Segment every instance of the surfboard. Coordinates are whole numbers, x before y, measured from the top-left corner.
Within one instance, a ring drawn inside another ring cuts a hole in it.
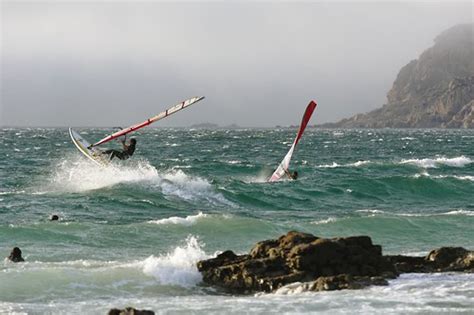
[[[91,147],[91,144],[86,140],[77,132],[71,128],[69,128],[69,133],[72,141],[81,153],[96,164],[102,166],[107,166],[110,162],[108,158],[104,155],[103,155],[101,150],[95,147]]]

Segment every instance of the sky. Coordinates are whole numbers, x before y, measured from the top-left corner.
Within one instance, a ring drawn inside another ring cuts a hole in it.
[[[332,122],[382,106],[400,68],[429,48],[438,34],[456,24],[473,22],[473,2],[441,1],[364,2],[354,1],[319,2],[251,1],[166,2],[162,1],[1,1],[0,126],[127,126],[141,121],[185,99],[195,96],[206,96],[205,100],[158,123],[159,126],[186,126],[206,122],[215,123],[223,126],[233,124],[245,127],[267,127],[298,124],[308,102],[313,99],[319,104],[310,124]]]

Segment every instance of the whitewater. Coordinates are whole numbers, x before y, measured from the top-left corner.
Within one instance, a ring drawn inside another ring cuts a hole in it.
[[[284,181],[270,184],[265,181],[287,152],[295,135],[296,129],[254,129],[212,130],[168,128],[143,130],[136,133],[137,151],[131,160],[114,162],[109,168],[100,167],[86,160],[74,147],[65,128],[2,128],[0,132],[0,151],[3,158],[0,164],[0,258],[6,257],[15,245],[22,249],[26,263],[0,262],[0,314],[105,314],[110,308],[131,306],[141,309],[151,309],[158,313],[233,314],[247,313],[278,314],[320,313],[325,314],[384,313],[391,314],[474,313],[474,277],[469,274],[405,274],[384,287],[371,287],[363,290],[313,293],[304,291],[304,284],[295,283],[270,294],[235,296],[203,284],[195,263],[229,249],[239,254],[247,253],[256,242],[276,237],[293,229],[323,237],[367,235],[383,247],[384,254],[425,255],[429,250],[443,246],[459,246],[474,249],[474,130],[330,130],[308,129],[298,146],[290,166],[300,174],[298,181]],[[78,128],[81,135],[91,141],[103,138],[111,129]],[[61,217],[56,223],[48,220],[54,213]],[[119,148],[119,143],[110,143],[109,148]]]

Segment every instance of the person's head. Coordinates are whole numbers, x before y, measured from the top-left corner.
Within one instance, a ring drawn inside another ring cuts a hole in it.
[[[22,252],[19,247],[14,247],[11,252],[11,256],[16,257],[21,257]]]
[[[136,145],[136,141],[137,142],[135,138],[131,138],[130,141],[130,142],[132,145]]]
[[[294,179],[297,179],[298,177],[298,172],[296,171],[294,171],[292,175],[293,180]]]

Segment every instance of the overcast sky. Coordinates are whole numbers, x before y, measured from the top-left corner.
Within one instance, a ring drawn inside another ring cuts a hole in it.
[[[122,2],[109,0],[80,2],[1,1],[1,81],[0,126],[124,126],[141,121],[187,98],[197,95],[207,96],[205,100],[157,124],[164,126],[188,126],[195,123],[210,122],[225,125],[234,123],[243,126],[268,126],[298,124],[309,99],[317,100],[318,107],[311,123],[331,122],[382,106],[386,101],[386,96],[400,68],[433,44],[433,39],[444,30],[458,23],[473,23],[473,2],[356,2],[228,2]]]

